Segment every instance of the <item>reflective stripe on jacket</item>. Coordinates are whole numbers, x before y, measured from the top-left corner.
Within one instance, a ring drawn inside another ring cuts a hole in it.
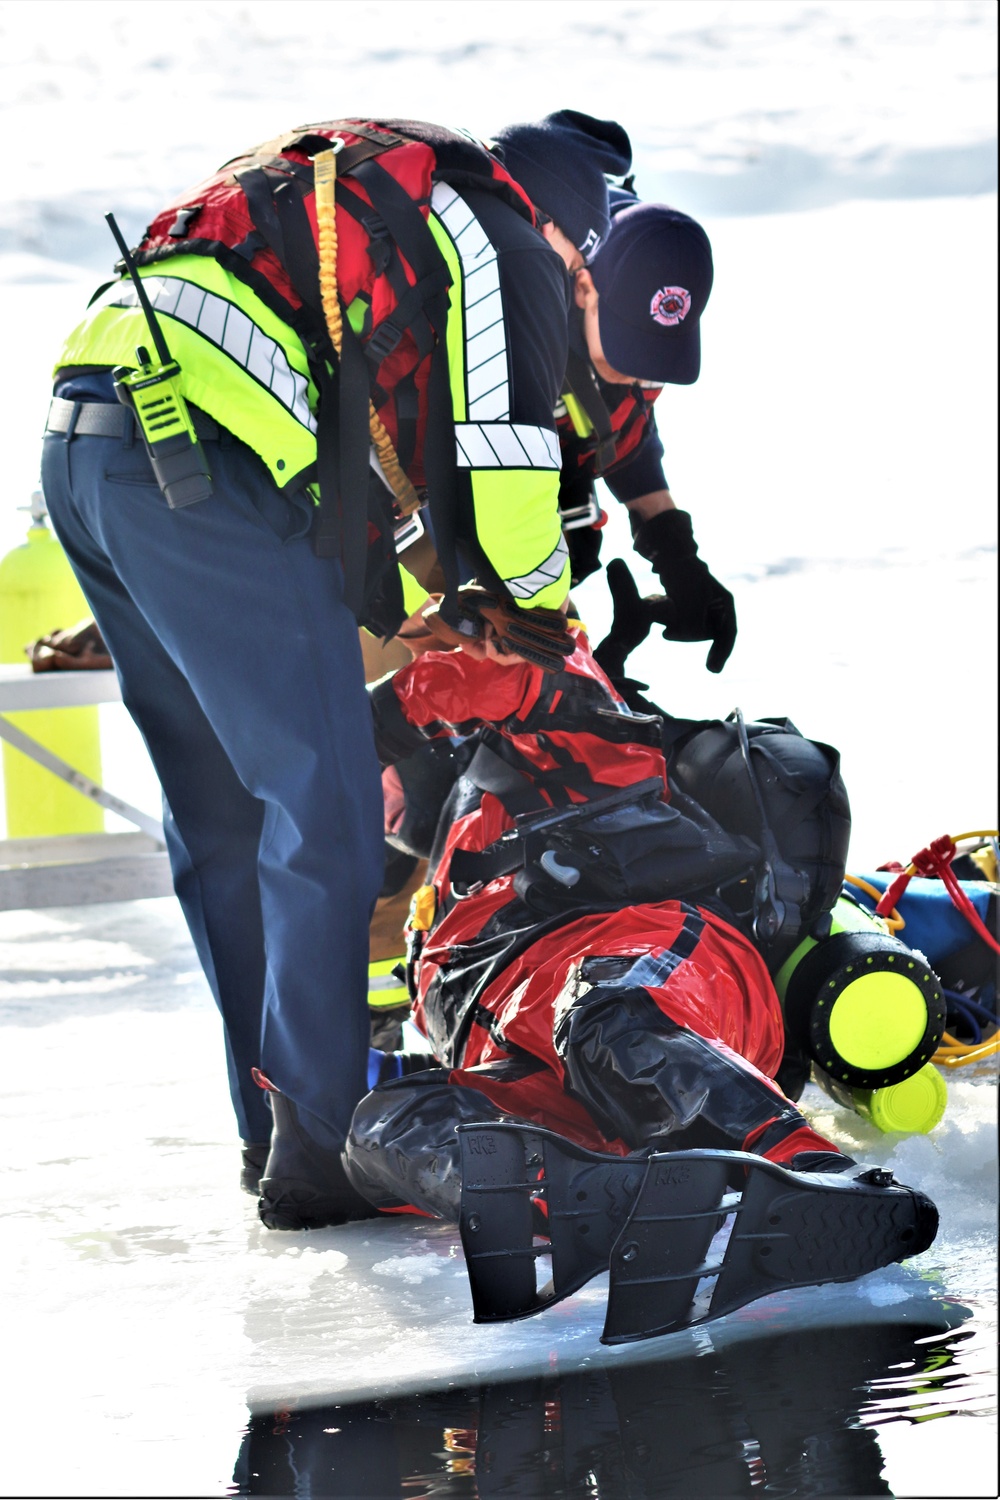
[[[166,268],[155,266],[140,270],[147,293],[163,325],[170,353],[181,364],[184,395],[259,454],[280,489],[300,483],[316,463],[315,388],[310,381],[307,354],[298,336],[248,288],[208,256],[186,256],[172,259]],[[132,283],[127,278],[112,285],[95,300],[83,321],[70,334],[57,361],[59,368],[84,365],[135,365],[135,347],[151,343],[148,328]]]

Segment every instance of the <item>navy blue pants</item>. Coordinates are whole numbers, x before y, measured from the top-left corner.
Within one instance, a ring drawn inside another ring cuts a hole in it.
[[[43,445],[43,488],[51,518],[114,658],[125,704],[142,733],[164,792],[164,820],[175,888],[224,1024],[231,1095],[243,1140],[267,1141],[272,1117],[250,1073],[255,1066],[311,1116],[314,1132],[329,1145],[343,1143],[355,1105],[367,1089],[368,1017],[366,1001],[369,921],[382,878],[382,798],[356,625],[343,603],[341,564],[315,558],[307,534],[312,506],[284,499],[255,453],[235,441],[206,443],[215,495],[176,512],[168,509],[140,442],[48,434]]]

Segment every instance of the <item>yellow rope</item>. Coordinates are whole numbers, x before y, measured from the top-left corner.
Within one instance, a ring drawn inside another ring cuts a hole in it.
[[[341,354],[343,342],[343,327],[336,272],[338,246],[335,199],[336,167],[336,151],[331,148],[314,156],[316,209],[317,213],[320,291],[329,334],[337,354]],[[369,432],[383,472],[394,494],[398,508],[404,516],[419,508],[420,500],[410,480],[401,467],[390,437],[373,404],[369,400]]]
[[[939,1065],[953,1069],[997,1054],[1000,1049],[1000,1033],[996,1033],[980,1043],[964,1044],[945,1031],[942,1040],[942,1044],[933,1055],[932,1061]]]
[[[878,902],[885,893],[869,882],[859,877],[849,874],[845,874],[845,881],[864,891]],[[895,907],[889,916],[882,918],[891,933],[899,932],[906,924]]]

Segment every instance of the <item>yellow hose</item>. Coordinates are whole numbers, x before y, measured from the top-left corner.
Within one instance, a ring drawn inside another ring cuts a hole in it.
[[[859,877],[849,874],[845,874],[845,881],[850,884],[862,890],[875,899],[876,903],[881,900],[884,893],[871,883]],[[899,932],[905,925],[905,921],[900,915],[897,909],[894,907],[890,916],[882,918],[891,933]]]
[[[337,285],[337,255],[338,247],[335,198],[336,168],[336,151],[331,148],[313,158],[315,173],[315,196],[317,216],[320,290],[328,330],[335,350],[340,355],[343,342],[343,325]],[[370,399],[369,404],[369,431],[382,471],[394,494],[399,511],[405,516],[419,508],[421,502],[410,480],[401,467],[389,435]]]
[[[995,1033],[984,1042],[972,1044],[964,1044],[946,1032],[942,1039],[942,1044],[932,1057],[933,1063],[953,1069],[997,1054],[1000,1049],[1000,1033]]]

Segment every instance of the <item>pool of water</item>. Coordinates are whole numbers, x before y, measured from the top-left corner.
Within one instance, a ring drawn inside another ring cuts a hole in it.
[[[935,1320],[783,1333],[716,1351],[710,1344],[692,1360],[644,1363],[451,1388],[390,1399],[259,1411],[245,1431],[227,1494],[252,1496],[407,1497],[593,1497],[597,1500],[643,1500],[648,1497],[804,1496],[993,1495],[990,1342],[967,1306],[941,1301]]]

